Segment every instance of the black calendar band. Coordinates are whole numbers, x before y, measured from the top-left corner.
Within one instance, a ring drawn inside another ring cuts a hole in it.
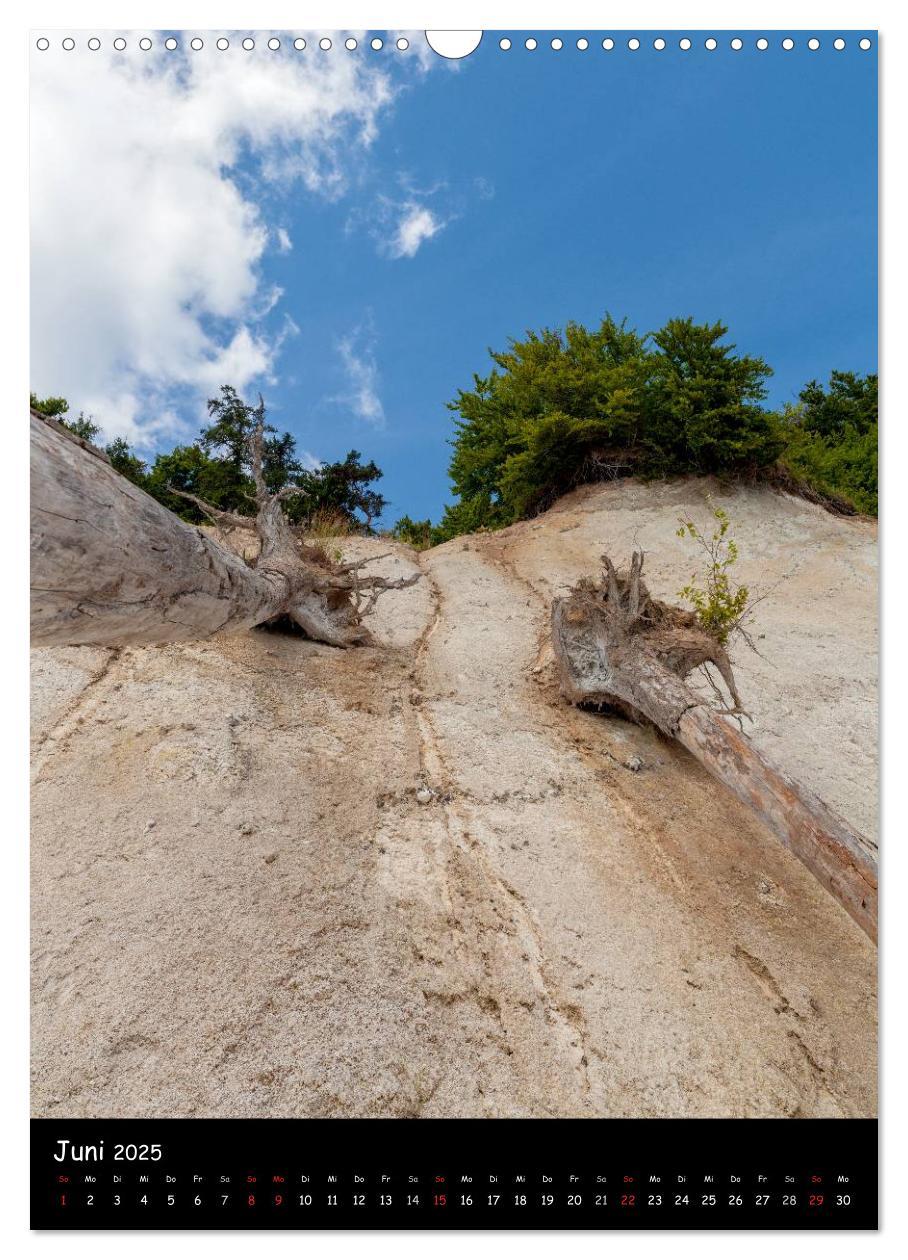
[[[873,1120],[39,1120],[31,1121],[32,1229],[404,1229],[685,1229],[875,1229],[877,1225],[877,1122]]]

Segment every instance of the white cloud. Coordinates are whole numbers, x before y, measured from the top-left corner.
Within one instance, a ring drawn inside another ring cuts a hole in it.
[[[385,420],[384,408],[378,393],[378,370],[374,355],[374,334],[368,329],[357,328],[349,335],[340,339],[336,346],[345,371],[347,388],[330,401],[347,405],[358,418],[380,428],[384,426]]]
[[[31,108],[32,386],[39,394],[64,394],[73,407],[93,413],[108,437],[121,434],[146,448],[181,431],[175,401],[183,389],[202,395],[227,381],[240,390],[272,374],[281,340],[295,330],[288,320],[275,331],[262,323],[282,295],[262,282],[259,265],[272,236],[247,175],[251,159],[264,181],[300,180],[312,193],[337,199],[347,187],[348,171],[376,133],[378,117],[394,96],[389,76],[362,57],[300,57],[289,50],[247,56],[232,38],[229,52],[215,51],[210,33],[203,53],[178,54],[137,51],[138,32],[130,32],[128,53],[34,53]],[[280,250],[292,247],[286,230],[275,230]]]
[[[452,199],[447,179],[438,179],[428,184],[418,184],[409,170],[398,170],[394,179],[398,187],[394,195],[381,191],[368,204],[354,207],[347,219],[346,230],[348,234],[364,226],[375,241],[379,252],[392,259],[413,258],[424,243],[437,235],[460,215],[451,205]],[[444,203],[443,213],[429,204],[430,198]]]
[[[387,251],[392,258],[413,257],[423,243],[436,235],[446,225],[427,207],[415,202],[407,202],[401,208],[401,213],[394,232],[386,244]]]
[[[286,229],[282,227],[278,227],[276,231],[276,237],[279,250],[283,253],[290,252],[293,247],[292,241]]]

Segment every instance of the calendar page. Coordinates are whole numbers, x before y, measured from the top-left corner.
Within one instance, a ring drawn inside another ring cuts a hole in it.
[[[678,29],[646,30],[34,30],[30,36],[32,687],[32,1227],[39,1230],[876,1229],[877,1215],[877,31]]]

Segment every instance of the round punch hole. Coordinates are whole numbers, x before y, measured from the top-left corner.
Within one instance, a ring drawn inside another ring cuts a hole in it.
[[[36,41],[36,46],[38,50],[42,51],[46,51],[49,47],[49,42],[46,38],[42,37]]]
[[[840,51],[846,48],[846,42],[843,38],[839,37],[833,41],[833,45],[834,49]]]
[[[736,37],[731,40],[730,47],[735,51],[740,51],[743,47],[743,41],[740,37]]]
[[[503,37],[499,42],[499,46],[501,50],[506,51],[510,50],[511,46],[511,42],[509,38]]]
[[[634,51],[638,50],[640,46],[640,41],[636,37],[632,37],[632,38],[628,40],[628,46],[629,50]]]
[[[445,60],[458,61],[470,56],[479,47],[484,35],[483,31],[458,30],[450,31],[424,30],[424,38],[430,49]]]
[[[144,51],[149,51],[152,47],[152,42],[150,38],[145,37],[139,40],[139,45],[140,49]]]
[[[225,37],[221,37],[217,39],[216,44],[217,49],[221,50],[225,50],[229,48],[229,41]]]
[[[679,46],[681,50],[686,51],[690,50],[692,46],[692,42],[689,38],[685,37],[679,41]]]
[[[563,47],[563,41],[559,38],[556,37],[551,40],[551,46],[552,50],[557,51],[561,50]]]
[[[297,51],[301,51],[305,49],[307,45],[305,38],[299,37],[293,40],[293,46]]]
[[[761,51],[767,50],[769,46],[769,42],[767,38],[762,37],[757,39],[756,44],[757,49]]]
[[[602,48],[607,51],[611,51],[614,47],[614,40],[607,37],[602,40]]]
[[[527,50],[532,51],[537,48],[537,43],[536,39],[531,37],[525,41],[525,46]]]
[[[397,40],[396,44],[398,51],[406,51],[409,47],[409,41],[406,37],[402,37]]]
[[[332,41],[328,37],[324,37],[319,40],[319,48],[323,51],[327,51],[331,49],[332,45]]]
[[[792,50],[795,45],[793,39],[789,38],[785,38],[782,42],[782,48],[787,51]]]
[[[716,39],[712,37],[706,38],[705,45],[706,49],[710,51],[714,51],[717,47],[718,43]]]
[[[62,42],[63,49],[69,51],[75,49],[75,41],[71,38],[65,38]]]
[[[190,48],[195,51],[199,51],[203,48],[204,44],[202,39],[198,37],[195,37],[190,40]]]
[[[120,51],[124,50],[127,46],[127,41],[123,37],[118,37],[113,42],[113,46],[115,50]]]
[[[252,51],[255,47],[255,41],[251,37],[247,37],[242,40],[242,48],[247,51]]]
[[[808,48],[813,51],[820,49],[820,40],[816,38],[812,38],[808,40]]]
[[[382,39],[378,37],[374,37],[371,41],[371,48],[376,51],[378,51],[382,49],[384,45]]]
[[[281,45],[280,39],[276,37],[271,37],[268,41],[268,48],[273,51],[276,51],[280,49]]]
[[[658,51],[664,50],[666,46],[666,42],[664,38],[659,37],[654,40],[653,47]]]
[[[578,50],[582,51],[586,51],[589,47],[589,42],[587,38],[581,37],[576,42],[576,46]]]
[[[872,47],[872,43],[870,39],[865,37],[859,41],[859,47],[864,51],[868,50]]]
[[[178,43],[176,39],[172,37],[170,37],[165,40],[165,47],[168,51],[172,51],[177,49]]]
[[[345,48],[350,51],[356,50],[358,45],[356,38],[350,37],[345,40]]]
[[[88,40],[88,48],[93,51],[99,50],[101,46],[101,42],[98,38],[94,37]]]

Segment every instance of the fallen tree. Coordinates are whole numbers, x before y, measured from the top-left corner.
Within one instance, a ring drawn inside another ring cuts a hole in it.
[[[363,573],[367,560],[340,565],[296,535],[280,505],[299,489],[290,485],[270,495],[262,473],[263,422],[253,432],[248,446],[257,506],[255,516],[223,511],[187,495],[220,528],[254,530],[260,542],[260,553],[252,565],[200,529],[186,523],[115,471],[104,454],[54,421],[31,412],[31,627],[33,644],[123,646],[205,638],[216,633],[244,630],[287,616],[312,639],[341,648],[368,642],[370,634],[362,623],[383,591],[411,586],[420,575],[393,580]]]
[[[652,599],[642,579],[643,552],[634,552],[629,569],[618,572],[607,555],[602,557],[604,569],[601,581],[582,580],[567,597],[556,599],[552,613],[552,639],[563,694],[573,704],[612,709],[634,720],[649,722],[689,750],[699,761],[770,825],[780,839],[808,868],[875,942],[877,935],[877,855],[875,846],[764,756],[726,718],[742,711],[731,663],[723,646],[700,627],[694,614]],[[714,664],[725,683],[732,703],[723,711],[715,708],[685,682],[694,668]]]

